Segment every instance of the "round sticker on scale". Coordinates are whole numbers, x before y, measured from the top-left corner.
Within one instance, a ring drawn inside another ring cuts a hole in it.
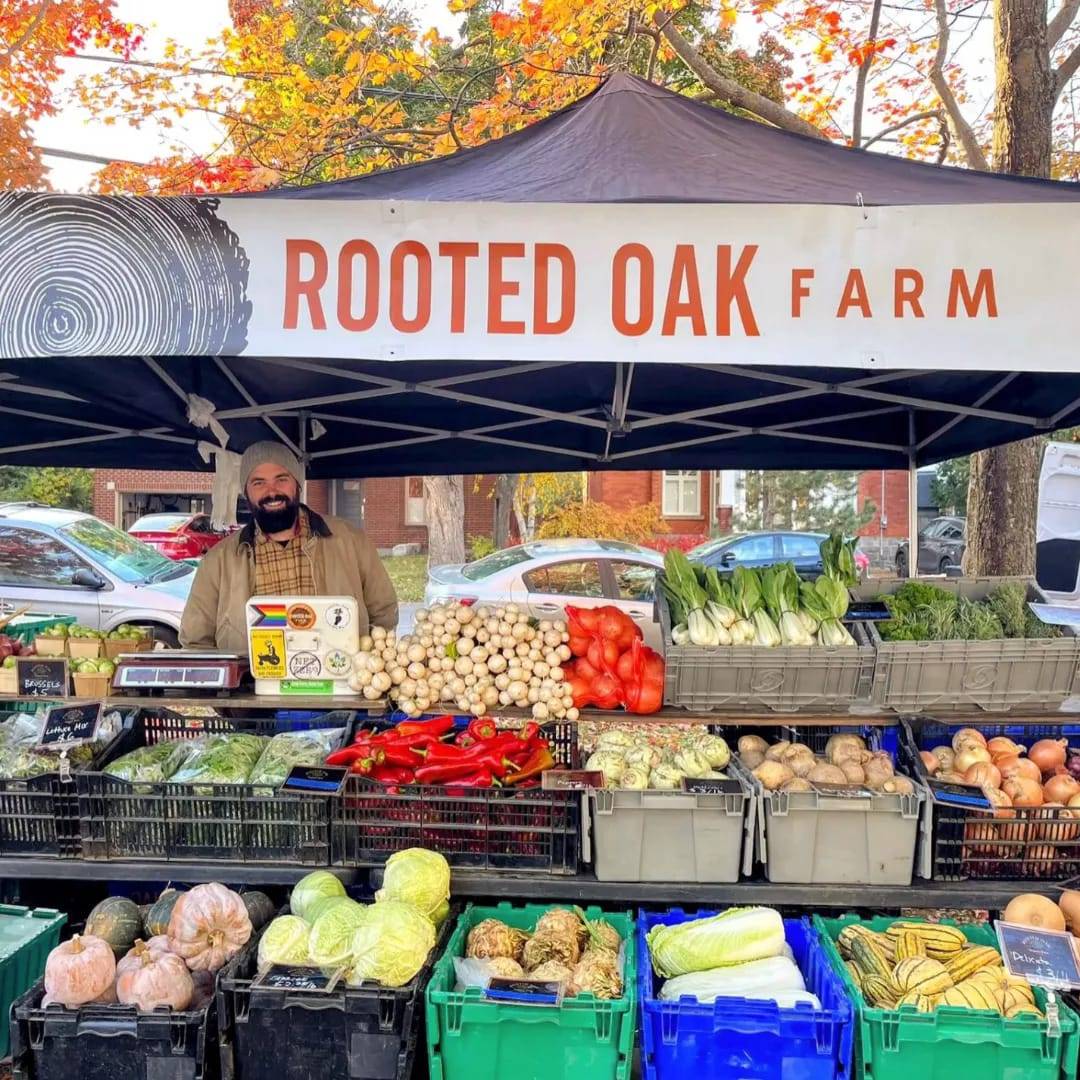
[[[343,605],[334,604],[327,607],[325,613],[325,621],[328,626],[333,629],[345,629],[349,624],[351,620],[351,615],[349,609]]]
[[[331,674],[337,677],[343,677],[349,675],[352,670],[352,664],[351,657],[346,653],[340,650],[333,650],[327,653],[324,660],[327,671]]]
[[[289,607],[286,614],[288,626],[293,629],[300,630],[306,630],[315,626],[316,614],[313,608],[305,603],[298,603]]]
[[[310,679],[317,678],[322,672],[322,664],[318,656],[310,652],[299,652],[289,658],[289,669],[292,676],[298,679]]]

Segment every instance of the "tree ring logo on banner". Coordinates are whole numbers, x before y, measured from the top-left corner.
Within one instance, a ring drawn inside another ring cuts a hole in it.
[[[229,224],[217,217],[218,199],[140,197],[110,200],[92,196],[0,192],[0,355],[12,357],[71,355],[230,355],[244,351],[252,306],[247,294],[249,258]]]
[[[977,691],[990,689],[996,681],[998,676],[998,667],[993,664],[986,663],[973,666],[966,669],[962,677],[962,688],[966,691]]]
[[[785,672],[783,668],[770,668],[753,672],[751,679],[751,691],[759,694],[768,694],[778,692],[783,686],[785,679]]]

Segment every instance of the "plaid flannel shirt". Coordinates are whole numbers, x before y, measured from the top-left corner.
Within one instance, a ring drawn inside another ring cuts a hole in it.
[[[295,535],[284,545],[266,536],[256,524],[254,549],[255,565],[255,594],[262,596],[309,596],[315,594],[315,583],[312,562],[303,550],[303,546],[312,534],[307,511],[301,507],[298,516],[298,527]]]

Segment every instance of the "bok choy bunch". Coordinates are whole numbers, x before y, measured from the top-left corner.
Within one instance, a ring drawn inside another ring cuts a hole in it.
[[[733,572],[732,579],[737,608],[741,613],[744,626],[741,631],[742,640],[747,643],[765,647],[775,647],[781,644],[780,632],[765,607],[761,578],[753,569],[738,565]],[[747,626],[754,630],[751,638],[747,633]]]
[[[779,629],[780,641],[784,646],[809,646],[814,644],[813,636],[798,613],[799,601],[799,580],[793,565],[789,562],[766,568],[762,573],[762,590],[768,612]]]
[[[715,646],[732,643],[726,628],[717,626],[704,611],[708,597],[686,555],[678,549],[672,548],[665,554],[665,571],[659,582],[671,607],[673,624],[672,637],[675,645]],[[722,638],[719,629],[724,629]]]
[[[855,640],[841,622],[848,609],[848,593],[843,583],[834,578],[823,575],[812,583],[804,582],[800,585],[800,601],[803,609],[819,621],[818,643],[822,645],[856,645]]]

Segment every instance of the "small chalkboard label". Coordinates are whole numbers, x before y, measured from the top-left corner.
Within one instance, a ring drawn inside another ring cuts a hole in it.
[[[563,998],[563,983],[558,981],[508,977],[492,977],[485,991],[485,998],[490,1001],[539,1006],[558,1006]]]
[[[1063,989],[1080,987],[1080,959],[1077,954],[1076,940],[1070,932],[1039,929],[996,921],[995,925],[1005,967],[1009,974],[1026,978],[1031,983],[1046,987]]]
[[[596,770],[548,770],[542,773],[541,782],[542,790],[583,790],[591,788],[602,788],[604,784],[604,775],[602,771]]]
[[[293,992],[331,993],[342,976],[341,969],[327,972],[318,968],[295,965],[280,965],[274,964],[263,971],[252,984],[253,987]]]
[[[845,784],[822,782],[813,782],[813,787],[819,794],[830,797],[845,798],[870,798],[874,797],[874,792],[863,785],[853,784]]]
[[[37,745],[42,748],[48,747],[58,749],[93,741],[96,736],[103,712],[103,702],[98,702],[55,707],[48,710]]]
[[[683,792],[695,794],[741,794],[743,789],[738,780],[731,779],[700,777],[702,778],[684,777],[682,781]]]
[[[17,695],[27,697],[68,697],[69,678],[68,663],[67,658],[21,657],[16,659],[17,677]]]
[[[941,804],[961,807],[966,809],[990,811],[994,808],[984,791],[978,786],[943,781],[930,778],[928,784],[935,800]]]
[[[290,771],[281,785],[280,790],[292,794],[333,795],[340,793],[349,772],[347,768],[340,767],[295,765]]]

